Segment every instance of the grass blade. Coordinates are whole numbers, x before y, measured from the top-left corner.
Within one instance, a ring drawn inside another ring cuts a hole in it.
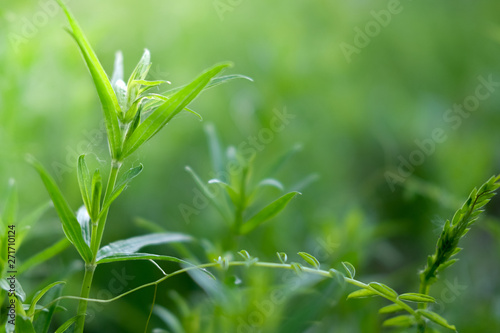
[[[69,205],[63,196],[60,190],[52,177],[47,172],[39,162],[32,157],[28,157],[28,162],[33,165],[38,172],[51,198],[55,208],[61,220],[64,232],[68,239],[75,247],[84,261],[88,263],[92,260],[92,252],[82,236],[82,231],[79,223]]]
[[[176,115],[181,111],[194,99],[195,99],[212,78],[225,68],[229,66],[229,64],[220,64],[222,65],[217,65],[206,71],[189,84],[179,91],[154,111],[138,127],[124,145],[123,157],[130,155],[132,153],[144,143],[150,139],[159,131]]]
[[[300,192],[291,192],[284,195],[265,207],[258,213],[249,220],[242,225],[241,230],[241,234],[246,234],[253,230],[260,225],[265,222],[269,220],[275,216],[285,208],[292,198],[296,196]]]
[[[77,21],[65,5],[62,0],[56,0],[64,11],[72,29],[70,33],[73,36],[79,47],[86,64],[91,74],[101,102],[103,110],[110,148],[111,153],[114,159],[119,159],[121,143],[121,134],[117,115],[120,110],[119,104],[110,82],[104,70],[90,44],[87,40]]]

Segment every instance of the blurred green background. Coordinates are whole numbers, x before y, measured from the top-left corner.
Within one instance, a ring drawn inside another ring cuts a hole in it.
[[[397,7],[395,1],[213,1],[129,0],[87,1],[67,0],[109,74],[112,70],[115,51],[124,51],[126,76],[133,70],[145,47],[151,51],[153,64],[149,78],[170,80],[174,86],[185,84],[209,65],[230,59],[236,66],[225,72],[249,75],[255,82],[241,80],[207,91],[190,106],[205,117],[202,123],[189,113],[181,115],[129,160],[131,165],[144,164],[145,170],[112,208],[104,243],[149,232],[134,222],[138,217],[153,221],[164,229],[187,233],[219,245],[224,230],[216,211],[208,207],[186,222],[179,209],[180,204],[192,205],[195,185],[183,167],[189,165],[208,181],[211,167],[204,125],[213,123],[223,144],[237,146],[269,126],[275,110],[286,110],[295,118],[261,150],[255,162],[256,170],[266,170],[274,160],[299,143],[302,147],[275,176],[289,189],[310,174],[318,176],[280,216],[248,236],[240,244],[259,259],[275,261],[275,251],[309,252],[318,256],[324,266],[337,267],[342,259],[355,263],[360,280],[385,282],[401,292],[418,290],[418,271],[434,248],[441,224],[456,210],[472,188],[500,171],[500,84],[493,85],[485,98],[478,99],[473,111],[447,118],[449,108],[472,100],[483,79],[500,82],[500,32],[499,3],[494,1],[401,1]],[[62,28],[68,24],[53,1],[2,1],[0,19],[0,199],[5,197],[9,178],[17,179],[22,217],[49,198],[42,183],[23,157],[32,153],[52,172],[75,211],[81,204],[75,173],[76,157],[83,152],[95,156],[93,164],[108,170],[107,144],[102,137],[102,114],[94,86],[73,41]],[[442,303],[435,309],[464,332],[500,332],[500,202],[496,198],[488,208],[488,214],[466,238],[460,260],[431,291]],[[375,312],[384,302],[378,299],[345,301],[346,292],[335,284],[323,282],[297,290],[261,325],[262,332],[381,332],[382,317]],[[246,319],[281,281],[281,272],[235,270],[244,277],[246,293],[234,291],[239,307],[232,307],[203,290],[185,275],[162,284],[156,301],[180,317],[180,311],[166,293],[176,289],[203,320],[201,328],[184,330],[198,332],[245,332],[243,326],[217,326],[219,321]],[[149,289],[102,307],[87,327],[88,332],[143,332],[154,291]],[[65,294],[78,295],[82,270],[67,271],[77,252],[68,249],[62,256],[23,274],[21,282],[29,292],[62,275],[69,281]],[[104,266],[97,271],[94,296],[107,289],[113,270],[135,276],[122,291],[157,278],[159,272],[146,263]],[[48,212],[38,224],[18,255],[21,260],[57,241],[63,233],[54,211]],[[404,182],[397,181],[392,191],[386,179],[388,171],[396,175],[401,158],[407,160],[419,150],[423,160]],[[447,137],[427,154],[415,143],[430,140],[436,127]],[[157,327],[176,332],[155,315],[149,328]],[[349,57],[341,50],[347,44],[358,48]],[[176,253],[172,247],[157,247],[157,253]],[[60,323],[70,316],[63,313],[56,318]],[[75,302],[65,301],[72,314]],[[279,195],[271,192],[267,201]]]

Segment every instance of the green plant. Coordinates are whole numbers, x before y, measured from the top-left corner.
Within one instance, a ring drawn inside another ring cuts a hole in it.
[[[380,282],[365,283],[357,279],[355,266],[345,260],[341,262],[342,271],[334,268],[322,269],[319,260],[309,253],[299,251],[298,255],[307,265],[296,262],[288,263],[288,255],[282,252],[277,253],[279,262],[261,261],[244,250],[237,252],[243,260],[234,260],[231,256],[240,246],[232,240],[245,237],[282,211],[299,192],[295,189],[282,195],[270,203],[258,208],[256,213],[249,214],[261,189],[267,185],[283,191],[283,185],[274,178],[266,178],[253,184],[251,180],[253,158],[245,159],[237,154],[229,154],[228,160],[241,166],[240,172],[234,173],[227,179],[215,178],[205,183],[191,168],[187,170],[227,223],[230,233],[229,242],[219,249],[223,254],[214,258],[214,250],[203,253],[211,262],[206,263],[188,250],[182,243],[194,240],[191,236],[178,233],[160,232],[114,242],[106,246],[101,245],[110,206],[143,169],[141,164],[121,174],[122,163],[142,145],[156,134],[174,117],[183,110],[199,115],[186,106],[205,89],[238,78],[247,78],[240,75],[216,77],[228,64],[215,65],[188,84],[161,94],[152,93],[152,88],[169,83],[165,81],[147,81],[150,65],[150,55],[147,49],[126,84],[123,78],[122,54],[117,54],[113,76],[109,79],[77,23],[66,7],[60,2],[71,25],[70,33],[77,43],[93,78],[102,106],[106,125],[111,160],[108,180],[104,181],[100,170],[89,171],[84,154],[79,157],[77,167],[78,182],[84,207],[83,214],[76,215],[62,194],[56,183],[39,162],[32,157],[27,159],[40,174],[62,223],[66,237],[44,251],[28,260],[19,268],[21,272],[59,253],[72,243],[85,263],[85,272],[80,296],[60,296],[62,281],[53,282],[43,288],[28,301],[19,283],[17,287],[19,300],[17,329],[22,332],[46,332],[60,301],[66,299],[79,300],[77,314],[58,328],[56,332],[64,332],[75,324],[77,332],[83,332],[88,302],[109,303],[146,287],[154,287],[172,277],[188,272],[201,285],[205,284],[195,273],[204,272],[203,278],[214,279],[216,274],[225,278],[225,272],[232,267],[251,267],[289,270],[300,276],[308,275],[334,279],[341,285],[346,283],[359,288],[347,295],[347,299],[379,296],[393,303],[380,309],[381,314],[407,313],[387,319],[383,325],[405,328],[412,327],[421,332],[425,332],[429,321],[449,329],[456,329],[439,315],[427,309],[427,305],[436,301],[430,294],[430,285],[438,279],[438,274],[455,262],[453,258],[460,250],[458,243],[477,219],[485,206],[500,186],[500,177],[492,178],[477,190],[473,190],[468,200],[444,226],[434,254],[430,256],[426,268],[420,273],[421,283],[419,293],[398,293],[392,288]],[[94,273],[98,265],[127,260],[171,261],[179,264],[183,267],[168,274],[160,269],[164,276],[156,281],[139,286],[110,299],[97,299],[89,298]],[[17,201],[13,185],[0,224],[2,245],[7,243],[6,226],[17,225],[21,233],[28,231],[23,227],[32,225],[49,205],[44,205],[35,211],[26,222],[15,223]],[[138,252],[146,245],[172,243],[185,254],[186,260],[171,256]],[[167,310],[157,306],[154,313],[166,319],[171,329],[179,323]],[[8,256],[3,246],[0,253],[0,266],[3,280],[6,276]],[[219,186],[226,192],[222,198],[214,198],[209,187]],[[7,287],[1,284],[0,299],[4,298]],[[11,332],[14,328],[6,322],[6,331]],[[221,268],[212,274],[207,268]],[[22,236],[18,236],[17,247],[22,243]],[[44,306],[38,305],[43,296]],[[208,138],[214,143],[214,136]],[[203,326],[197,330],[203,332]]]

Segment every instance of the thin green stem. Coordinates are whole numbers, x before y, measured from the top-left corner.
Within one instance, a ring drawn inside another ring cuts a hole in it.
[[[202,269],[219,266],[221,264],[217,262],[218,263],[209,263],[187,267],[178,270],[166,275],[155,281],[140,286],[107,300],[86,298],[71,296],[63,296],[56,299],[45,306],[48,307],[53,303],[63,299],[77,299],[81,301],[90,302],[107,303],[112,302],[139,290],[152,286],[156,286],[169,278],[194,269]],[[390,297],[377,291],[367,284],[352,278],[343,277],[345,281],[350,284],[363,289],[367,289],[392,302],[401,306],[406,311],[415,317],[418,323],[418,329],[421,330],[421,326],[425,329],[425,323],[421,319],[421,315],[407,304],[395,297]],[[256,262],[251,264],[253,266],[268,268],[287,269],[294,270],[295,268],[290,264],[286,264],[266,262]],[[325,277],[332,278],[332,274],[328,271],[305,267],[301,267],[302,272],[318,275]],[[249,263],[245,261],[236,261],[232,262],[228,262],[229,266],[248,266]]]
[[[92,263],[85,265],[85,273],[81,291],[81,296],[77,312],[78,320],[77,318],[75,333],[83,333],[88,300],[91,288],[96,265],[96,257],[100,246],[109,209],[108,207],[101,215],[101,218],[93,224],[91,240],[91,247],[93,256]],[[109,176],[105,195],[103,203],[108,199],[114,189],[121,164],[120,162],[114,161],[111,164],[111,168]]]
[[[90,292],[94,273],[96,266],[95,264],[89,264],[85,266],[85,273],[80,295],[82,296],[79,303],[77,312],[78,318],[76,322],[76,328],[75,332],[78,333],[83,332],[87,307],[87,302],[85,299],[89,297]]]

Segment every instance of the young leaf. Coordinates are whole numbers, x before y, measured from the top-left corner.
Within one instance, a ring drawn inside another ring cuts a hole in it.
[[[428,319],[444,327],[449,329],[456,330],[455,326],[454,325],[450,325],[445,319],[436,313],[435,312],[423,309],[418,309],[417,312]]]
[[[95,224],[97,223],[97,219],[100,212],[101,198],[102,190],[103,186],[102,183],[102,179],[99,170],[96,170],[92,178],[91,203],[91,209],[89,213],[92,219],[92,223]]]
[[[351,263],[347,262],[342,262],[342,264],[347,273],[349,277],[349,278],[353,279],[355,276],[356,272],[355,268]]]
[[[394,298],[398,296],[398,294],[391,288],[384,284],[376,282],[373,282],[369,283],[369,286],[380,293],[381,293],[390,298]]]
[[[406,293],[398,296],[399,301],[400,300],[413,302],[422,303],[434,303],[437,301],[432,297],[424,294],[414,293]]]
[[[387,314],[394,313],[402,311],[404,311],[404,309],[401,305],[397,304],[392,304],[383,307],[380,309],[379,310],[379,314]]]
[[[143,165],[141,163],[139,166],[132,168],[122,175],[116,184],[115,188],[111,194],[104,203],[97,220],[101,217],[99,216],[108,209],[113,201],[117,199],[118,197],[125,189],[132,180],[141,173],[143,169]]]
[[[180,263],[188,263],[188,262],[178,258],[170,256],[159,255],[155,254],[141,253],[117,253],[109,255],[102,258],[97,261],[98,264],[108,263],[121,261],[140,260],[155,260],[168,261]]]
[[[219,185],[226,190],[227,193],[231,200],[235,206],[237,205],[240,199],[240,197],[238,193],[228,184],[218,179],[212,179],[208,181],[208,184],[215,184]]]
[[[113,73],[111,80],[111,84],[114,88],[115,83],[120,80],[123,81],[124,79],[123,55],[121,51],[117,51],[115,54],[114,68]]]
[[[58,281],[48,285],[41,290],[36,293],[32,301],[27,313],[27,316],[33,319],[35,313],[35,309],[38,302],[50,289],[59,284],[63,284],[67,282],[62,281]]]
[[[47,172],[39,162],[32,157],[28,157],[28,162],[33,165],[38,172],[53,202],[55,208],[61,220],[64,232],[69,241],[73,244],[85,262],[89,263],[92,259],[92,252],[82,236],[82,231],[79,223],[69,205],[66,201],[52,177]]]
[[[265,207],[259,212],[250,219],[243,224],[241,228],[241,234],[246,234],[250,232],[256,228],[263,223],[269,220],[275,216],[279,213],[285,208],[292,198],[296,196],[300,192],[291,192],[284,195]]]
[[[197,96],[213,77],[225,68],[229,66],[229,64],[222,64],[215,66],[203,73],[196,79],[181,90],[176,93],[168,100],[149,115],[138,127],[124,145],[124,150],[123,157],[130,155],[132,153],[144,143],[150,139],[159,131],[175,116],[186,107]]]
[[[85,206],[88,212],[91,212],[91,180],[89,171],[87,165],[85,161],[85,154],[79,156],[77,166],[77,174],[78,182],[82,198]]]
[[[360,289],[350,293],[347,297],[347,299],[358,298],[364,298],[368,297],[377,296],[378,294],[372,290],[368,289]]]
[[[299,252],[298,254],[308,263],[314,267],[316,269],[320,269],[320,264],[318,260],[313,256],[305,252]]]
[[[176,242],[189,241],[193,239],[190,236],[178,233],[158,233],[134,237],[124,240],[117,241],[110,244],[101,248],[98,252],[97,257],[97,262],[107,257],[117,254],[126,254],[135,253],[143,247],[150,245],[155,245],[168,243],[172,242]]]
[[[409,327],[415,324],[415,321],[413,316],[407,315],[401,315],[399,316],[393,317],[388,319],[383,322],[383,326],[398,327]]]
[[[56,0],[64,11],[72,29],[70,33],[74,38],[78,45],[88,68],[91,74],[101,102],[103,110],[110,148],[112,156],[116,159],[120,157],[121,138],[121,134],[117,116],[120,109],[119,104],[110,82],[104,70],[91,46],[85,36],[79,25],[71,13],[62,0]]]

